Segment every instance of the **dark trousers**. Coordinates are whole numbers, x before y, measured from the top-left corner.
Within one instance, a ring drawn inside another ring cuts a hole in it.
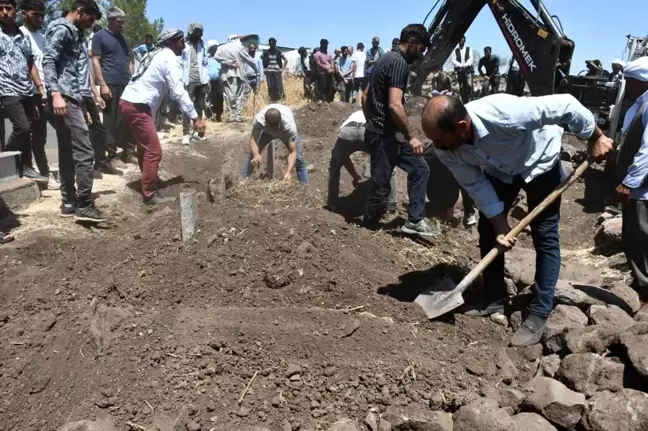
[[[48,176],[50,172],[47,158],[45,148],[47,141],[47,125],[50,118],[50,114],[47,108],[47,102],[43,100],[39,93],[33,96],[33,102],[37,109],[39,114],[39,118],[32,121],[31,142],[31,148],[35,162],[41,175]]]
[[[468,71],[458,71],[457,76],[460,89],[460,93],[461,99],[464,104],[469,102],[472,96],[473,84],[473,73]]]
[[[520,71],[509,71],[507,78],[507,84],[506,93],[513,95],[520,97],[524,94],[525,81]]]
[[[354,78],[353,87],[352,98],[352,102],[355,103],[358,93],[365,90],[366,86],[365,81],[366,83],[366,77],[356,77]]]
[[[346,82],[342,79],[341,79],[338,85],[338,90],[340,93],[341,99],[342,101],[347,103],[350,101],[352,92],[354,87],[354,83],[351,79],[347,82]]]
[[[107,160],[106,151],[107,133],[100,116],[99,110],[93,98],[91,97],[83,97],[83,109],[88,115],[90,119],[90,124],[88,125],[91,144],[94,152],[95,160],[95,165],[101,165],[105,164]]]
[[[189,84],[187,88],[190,98],[198,114],[198,118],[202,118],[204,109],[205,96],[206,96],[208,88],[208,84]],[[187,115],[183,113],[183,135],[190,135],[190,119]]]
[[[482,97],[486,96],[490,94],[495,94],[499,92],[499,89],[501,80],[501,76],[494,76],[489,79],[483,81],[482,86]]]
[[[4,121],[6,117],[1,102],[0,105],[0,152],[5,151],[6,139],[5,132],[6,134],[5,127],[5,123]]]
[[[160,106],[155,114],[155,122],[157,131],[163,132],[166,127],[166,121],[168,120],[169,112],[170,99],[168,95],[163,98]]]
[[[284,90],[283,85],[282,76],[280,72],[269,72],[265,72],[267,82],[268,90],[268,94],[270,102],[273,103],[280,101],[284,96]]]
[[[32,168],[31,132],[31,128],[34,118],[35,108],[32,96],[17,97],[19,96],[7,96],[0,98],[0,102],[4,108],[6,118],[10,120],[13,129],[7,140],[5,151],[19,151],[21,155],[22,168]]]
[[[138,160],[141,173],[141,181],[142,193],[145,198],[151,198],[157,191],[159,186],[158,179],[158,174],[159,168],[162,158],[162,148],[156,132],[156,127],[149,105],[135,104],[126,101],[122,101],[120,107],[128,126],[138,142]]]
[[[408,174],[409,214],[409,221],[416,224],[424,218],[426,190],[430,173],[429,168],[424,158],[415,156],[410,145],[406,142],[400,142],[393,136],[384,136],[366,130],[365,135],[365,142],[370,151],[371,165],[372,189],[366,199],[365,218],[365,223],[372,224],[378,223],[386,211],[386,206],[391,187],[390,182],[393,171],[397,165]]]
[[[106,106],[103,112],[104,125],[107,132],[107,140],[106,147],[108,160],[117,157],[117,149],[120,148],[124,151],[124,156],[135,153],[135,145],[131,142],[132,138],[128,129],[124,123],[123,117],[119,111],[119,103],[125,86],[107,84],[112,94],[112,98],[106,101]]]
[[[624,251],[627,259],[631,266],[635,281],[635,287],[643,297],[648,297],[648,201],[630,199],[623,207],[623,230],[622,234]]]
[[[309,100],[317,100],[315,86],[312,76],[307,75],[303,77],[303,81],[304,97]]]
[[[555,288],[559,276],[561,261],[559,237],[560,198],[541,213],[531,224],[532,239],[536,253],[536,295],[530,306],[529,313],[542,317],[548,317],[553,308]],[[507,215],[521,188],[526,191],[530,212],[549,195],[553,189],[561,183],[563,175],[559,161],[551,170],[539,176],[527,183],[519,176],[515,177],[512,184],[508,184],[488,175],[488,178],[499,198],[504,204],[504,210]],[[483,279],[488,299],[496,300],[507,297],[507,291],[504,279],[505,275],[505,258],[501,254],[483,273]],[[486,256],[496,244],[496,234],[491,222],[484,214],[480,213],[478,231],[480,236],[479,243],[482,257]]]
[[[332,102],[334,98],[334,84],[333,75],[328,73],[318,74],[317,90],[318,96],[318,100],[324,102]]]
[[[59,174],[61,195],[64,204],[78,204],[81,208],[92,204],[94,152],[90,140],[89,131],[80,102],[67,99],[67,115],[62,117],[53,115],[58,140],[59,160]]]
[[[461,193],[465,217],[475,213],[475,202],[465,190],[459,186],[459,184],[454,176],[447,166],[440,161],[432,145],[431,146],[426,149],[424,159],[428,165],[430,174],[427,186],[427,195],[429,202],[428,208],[436,213],[444,213],[447,209],[455,206]]]
[[[210,99],[212,107],[211,106],[213,116],[218,120],[220,120],[223,114],[224,102],[223,89],[222,84],[220,80],[211,80],[211,88]]]

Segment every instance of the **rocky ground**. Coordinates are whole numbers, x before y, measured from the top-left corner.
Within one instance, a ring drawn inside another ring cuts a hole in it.
[[[389,229],[402,221],[399,216],[380,233],[369,232],[344,221],[361,210],[368,183],[353,191],[348,177],[343,177],[344,201],[339,215],[324,209],[329,154],[339,125],[356,107],[335,103],[328,106],[308,105],[296,113],[312,178],[310,187],[264,180],[262,171],[243,184],[237,180],[250,126],[216,125],[210,130],[209,139],[185,150],[176,142],[166,142],[163,175],[169,195],[191,187],[200,193],[198,231],[193,241],[181,240],[178,205],[148,212],[139,202],[136,172],[114,180],[114,187],[99,187],[98,204],[115,216],[106,226],[82,226],[56,216],[55,195],[14,217],[16,241],[0,251],[0,430],[177,431],[218,430],[329,431],[382,430],[648,430],[648,325],[648,316],[635,292],[627,286],[629,271],[619,250],[615,215],[602,213],[601,171],[594,169],[564,197],[562,213],[563,268],[556,298],[557,307],[542,345],[521,349],[507,347],[533,283],[534,254],[528,233],[524,233],[520,246],[507,256],[516,313],[491,319],[471,319],[458,314],[431,323],[413,301],[419,292],[449,275],[457,282],[478,259],[477,234],[454,223],[442,225],[443,235],[429,242],[402,238]],[[582,144],[569,139],[564,156],[566,169],[581,158]],[[522,218],[527,208],[522,197],[511,219]],[[478,298],[480,285],[465,296],[468,300]],[[411,105],[412,120],[417,118],[416,102]],[[280,151],[279,165],[285,164],[285,152]],[[402,178],[401,201],[407,200]]]

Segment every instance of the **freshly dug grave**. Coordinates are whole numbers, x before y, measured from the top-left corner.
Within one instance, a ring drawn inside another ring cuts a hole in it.
[[[118,429],[205,430],[241,430],[252,425],[272,430],[325,429],[344,416],[361,422],[371,408],[377,413],[396,408],[412,411],[446,410],[451,413],[485,395],[491,395],[498,384],[518,387],[534,375],[543,349],[506,349],[512,330],[497,321],[457,317],[430,323],[412,301],[420,291],[450,274],[457,282],[477,259],[476,233],[443,225],[444,235],[426,244],[382,232],[373,233],[347,223],[342,216],[323,209],[327,179],[326,170],[336,126],[309,128],[303,124],[315,124],[319,110],[299,117],[307,161],[311,166],[311,186],[254,180],[228,187],[223,202],[215,206],[207,200],[209,179],[237,174],[247,138],[244,133],[195,144],[196,155],[165,154],[165,171],[182,180],[170,190],[191,187],[205,193],[199,207],[199,230],[194,242],[182,243],[177,206],[146,213],[138,207],[135,193],[125,195],[123,206],[111,210],[125,214],[92,236],[55,241],[43,235],[2,250],[0,300],[0,418],[5,430],[54,430],[71,421],[110,417]],[[325,120],[340,123],[357,108],[345,106]],[[359,187],[347,199],[361,207],[366,187]],[[342,190],[351,192],[348,180]]]

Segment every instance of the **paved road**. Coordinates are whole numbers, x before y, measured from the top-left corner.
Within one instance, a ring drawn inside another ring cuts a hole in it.
[[[47,130],[47,134],[46,153],[50,164],[58,162],[57,141],[56,133],[53,127],[48,123]],[[12,131],[12,126],[9,120],[5,118],[4,122],[5,132],[5,143]]]
[[[57,144],[56,135],[54,128],[48,124],[47,141],[46,148],[56,148]],[[12,127],[11,122],[7,119],[4,120],[5,126],[5,141],[12,131]]]

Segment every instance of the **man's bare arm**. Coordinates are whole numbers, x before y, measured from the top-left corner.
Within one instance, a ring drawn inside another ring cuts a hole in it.
[[[103,73],[101,66],[101,56],[97,56],[95,54],[92,58],[94,69],[96,75],[97,83],[101,86],[105,86],[106,84],[104,80]]]
[[[405,136],[408,141],[415,136],[410,127],[402,100],[404,92],[399,88],[391,87],[389,90],[389,108],[391,116],[399,129]]]
[[[45,97],[45,91],[43,83],[42,83],[38,74],[38,70],[32,60],[28,64],[30,75],[31,76],[34,83],[41,96],[41,97]]]
[[[287,144],[289,152],[288,159],[288,165],[286,171],[284,175],[284,180],[289,181],[291,177],[292,172],[295,168],[297,157],[297,147],[296,142],[292,141]]]

